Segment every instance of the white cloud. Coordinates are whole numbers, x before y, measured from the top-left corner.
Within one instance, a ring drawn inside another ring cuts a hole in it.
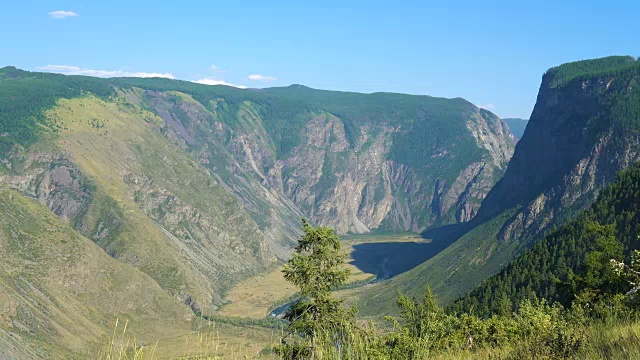
[[[211,70],[215,72],[217,71],[221,71],[223,70],[219,67],[215,65],[211,65],[210,68]]]
[[[133,72],[117,70],[101,70],[82,68],[77,66],[63,65],[46,65],[37,69],[39,70],[49,72],[59,73],[67,75],[82,75],[107,78],[112,77],[142,77],[140,78],[158,77],[171,79],[175,79],[174,75],[170,73],[139,72]]]
[[[266,82],[278,80],[277,79],[276,77],[260,75],[259,74],[255,74],[253,75],[249,75],[248,78],[249,80],[260,81],[264,81]]]
[[[53,11],[48,13],[51,18],[58,19],[63,19],[69,17],[75,17],[79,16],[79,14],[75,12],[72,11],[58,10],[57,11]]]
[[[486,104],[484,105],[478,105],[478,107],[488,110],[493,110],[497,107],[493,104]]]
[[[245,86],[229,83],[223,80],[208,78],[203,78],[203,79],[192,81],[192,82],[205,85],[222,85],[234,87],[242,89],[246,89],[247,87]]]

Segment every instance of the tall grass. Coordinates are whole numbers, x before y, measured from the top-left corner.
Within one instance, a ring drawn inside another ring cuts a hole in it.
[[[434,350],[428,346],[428,340],[414,348],[413,359],[457,360],[468,359],[522,360],[531,358],[542,359],[640,359],[640,322],[631,320],[626,322],[607,321],[596,323],[584,328],[586,334],[584,343],[577,353],[567,357],[545,354],[536,350],[537,342],[532,339],[524,339],[518,343],[495,346],[463,347]],[[334,333],[317,333],[314,360],[395,360],[394,355],[383,350],[385,345],[381,337],[373,336],[377,330],[369,328],[365,331],[347,330],[338,336]],[[173,359],[196,360],[242,359],[273,359],[275,356],[263,350],[247,351],[247,346],[233,345],[221,339],[220,332],[215,323],[210,323],[209,328],[184,338],[183,344],[176,344],[181,355]],[[113,332],[107,344],[96,359],[103,360],[146,360],[167,358],[159,348],[159,342],[148,345],[141,345],[127,335],[128,322],[116,321]],[[273,332],[272,336],[273,340],[280,339],[282,334]],[[250,337],[247,342],[253,341]]]
[[[589,341],[587,342],[576,358],[591,359],[640,359],[640,323],[636,322],[627,324],[615,326],[605,323],[600,324],[589,329],[588,334]]]
[[[151,345],[142,345],[127,334],[128,320],[123,323],[117,319],[113,331],[108,343],[96,358],[100,360],[149,360],[162,359],[205,360],[236,359],[273,359],[269,351],[265,351],[264,347],[259,345],[258,342],[248,345],[231,344],[221,338],[220,332],[215,322],[208,322],[207,328],[186,336],[181,344],[176,343],[171,349],[171,353],[177,353],[181,355],[174,357],[168,357],[161,349],[168,349],[157,341]],[[273,345],[281,336],[282,330],[278,333],[272,332],[271,336]],[[248,343],[256,339],[246,338]],[[270,350],[271,344],[266,347]]]
[[[152,348],[137,345],[136,340],[127,336],[128,319],[124,324],[123,328],[119,332],[119,319],[116,319],[116,321],[113,332],[108,345],[104,351],[104,354],[99,356],[99,359],[104,360],[133,360],[154,359],[157,346],[157,341]]]
[[[546,352],[538,340],[525,338],[518,342],[506,344],[500,346],[462,347],[445,349],[431,349],[426,343],[421,346],[417,346],[412,356],[407,358],[418,359],[459,360],[466,359],[524,360],[529,359],[600,359],[607,360],[640,359],[640,322],[636,321],[626,322],[604,321],[582,328],[585,334],[584,341],[577,352],[564,356],[560,354]],[[376,343],[369,339],[351,333],[340,338],[349,338],[349,343],[337,343],[335,335],[323,334],[316,334],[317,342],[313,356],[317,360],[368,360],[372,359],[383,360],[393,360],[406,358],[375,349],[383,343]]]

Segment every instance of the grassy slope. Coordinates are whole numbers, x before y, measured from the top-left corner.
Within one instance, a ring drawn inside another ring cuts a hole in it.
[[[242,117],[243,108],[251,108],[252,115],[260,120],[269,137],[275,141],[269,148],[280,158],[284,157],[298,144],[303,127],[316,110],[304,103],[226,86],[207,86],[184,81],[161,79],[117,78],[104,79],[81,76],[65,76],[57,74],[30,72],[10,67],[0,68],[0,154],[5,154],[15,145],[26,148],[35,143],[46,133],[60,130],[59,126],[48,121],[42,112],[54,106],[59,99],[68,99],[81,97],[91,94],[107,101],[116,94],[117,89],[131,91],[135,88],[177,94],[176,98],[191,98],[209,111],[215,119],[234,129],[242,125],[239,121]],[[230,173],[224,180],[240,192],[254,185],[246,179],[239,179],[237,174]],[[273,223],[279,221],[278,216],[288,221],[295,217],[296,225],[299,216],[294,209],[287,209],[285,204],[283,212],[274,217]],[[278,237],[289,238],[294,231],[286,227],[284,231],[277,228],[269,230],[271,240]],[[212,163],[212,171],[224,170],[224,166],[229,165],[229,169],[236,167],[235,163],[225,164],[222,158],[222,169],[218,168]],[[289,244],[284,239],[278,246],[281,254]],[[188,129],[189,114],[181,113],[180,120],[184,120]],[[261,208],[270,202],[254,200]],[[210,149],[213,153],[210,160],[215,160],[215,154],[220,149]],[[213,131],[208,123],[204,135]],[[261,221],[260,215],[253,214],[255,221]],[[206,143],[211,140],[205,136],[199,138]],[[185,150],[198,152],[199,148]],[[255,213],[260,211],[264,213],[264,209],[260,208]],[[221,145],[224,150],[224,140]]]
[[[9,358],[52,357],[68,358],[70,350],[82,357],[108,342],[111,329],[116,319],[129,320],[131,333],[135,333],[140,343],[146,343],[158,338],[187,334],[190,325],[191,311],[174,300],[149,277],[143,273],[110,257],[91,241],[81,236],[44,206],[13,191],[0,186],[0,296],[0,345],[4,341],[11,343],[12,347],[3,347]]]
[[[487,279],[467,296],[457,301],[454,305],[456,309],[469,312],[473,310],[479,314],[484,315],[497,308],[497,297],[505,293],[516,305],[533,292],[551,302],[559,302],[568,307],[570,302],[574,300],[574,293],[579,291],[566,284],[572,284],[575,278],[583,277],[587,254],[596,248],[596,241],[586,224],[591,221],[604,225],[614,225],[615,237],[624,246],[624,252],[628,259],[631,252],[639,248],[638,234],[640,230],[640,167],[636,165],[620,173],[616,181],[600,193],[598,198],[589,210],[582,212],[579,216],[547,234],[543,239],[535,243],[532,248],[519,256],[497,275]]]
[[[392,279],[361,290],[356,293],[363,315],[370,316],[395,313],[396,309],[393,305],[399,292],[420,297],[426,285],[431,286],[442,302],[450,301],[464,294],[466,290],[483,280],[487,273],[495,273],[509,260],[509,256],[513,254],[518,245],[517,243],[501,244],[494,242],[488,242],[484,239],[495,238],[502,222],[508,217],[508,213],[470,231],[447,248],[417,267]],[[497,247],[501,247],[501,261],[491,263],[487,266],[486,260]]]
[[[636,359],[640,358],[640,323],[636,322],[627,323],[601,324],[584,328],[586,339],[583,348],[579,350],[577,354],[570,358],[578,360],[587,359],[594,360],[598,359],[607,360],[617,360]],[[505,360],[517,358],[522,358],[523,354],[518,353],[513,347],[506,346],[504,347],[492,348],[488,347],[474,350],[473,352],[466,350],[456,350],[435,354],[430,358],[441,360],[466,360],[473,359],[482,360],[486,359]]]
[[[178,293],[187,293],[203,305],[212,302],[212,292],[218,293],[232,282],[259,268],[261,259],[256,260],[254,250],[247,258],[224,249],[226,245],[214,238],[193,248],[191,237],[184,239],[164,233],[134,200],[135,185],[122,180],[128,175],[140,175],[152,183],[154,188],[169,192],[213,223],[208,226],[223,226],[221,231],[228,234],[226,241],[242,241],[244,246],[260,248],[261,237],[255,223],[242,212],[237,200],[223,190],[183,151],[160,135],[153,128],[162,124],[162,120],[149,113],[118,102],[107,102],[89,97],[70,100],[60,100],[57,107],[47,112],[63,128],[55,137],[60,147],[69,154],[84,174],[95,180],[97,190],[95,198],[84,221],[89,233],[94,233],[103,219],[105,211],[113,211],[115,206],[121,215],[119,231],[99,241],[100,245],[118,258],[139,268],[154,278],[165,288]],[[238,261],[247,263],[247,273],[228,272]],[[218,257],[220,268],[212,269],[213,264],[212,256]],[[101,127],[96,128],[94,119],[101,121]],[[210,252],[198,253],[203,248]],[[151,189],[142,189],[143,195]],[[183,226],[192,231],[188,223]]]

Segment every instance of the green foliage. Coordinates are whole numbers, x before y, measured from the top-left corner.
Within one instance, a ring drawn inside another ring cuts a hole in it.
[[[347,338],[349,342],[339,343],[320,337],[317,349],[323,349],[321,353],[306,354],[319,359],[343,359],[351,358],[374,359],[406,359],[447,358],[447,354],[451,354],[451,358],[471,358],[474,354],[489,353],[503,354],[502,358],[538,358],[547,359],[568,358],[574,356],[585,346],[585,326],[584,317],[576,316],[573,311],[568,311],[557,305],[549,305],[546,301],[536,299],[523,301],[515,312],[483,319],[472,314],[447,314],[439,305],[428,287],[421,300],[400,295],[397,300],[400,311],[400,317],[386,317],[393,324],[393,328],[388,334],[380,334],[374,331],[360,331],[357,336]],[[327,357],[321,356],[330,352],[325,349],[348,348],[356,357],[339,356]]]
[[[106,97],[113,93],[112,87],[103,79],[80,76],[67,76],[43,73],[33,73],[17,69],[13,67],[0,68],[0,155],[3,155],[15,145],[26,147],[33,143],[37,138],[38,134],[48,127],[51,131],[56,129],[56,124],[48,123],[44,116],[43,111],[55,105],[56,101],[61,98],[73,98],[82,96],[87,93],[91,93],[99,97]]]
[[[631,288],[626,294],[626,302],[635,310],[640,310],[640,294],[638,290],[640,290],[640,251],[634,250],[631,256],[631,261],[629,266],[622,261],[616,260],[616,258],[611,258],[611,267],[619,279],[626,281]]]
[[[331,290],[345,283],[349,275],[349,271],[341,266],[345,263],[346,253],[341,252],[340,239],[330,227],[313,227],[304,219],[302,229],[304,234],[295,249],[295,253],[285,266],[283,270],[285,279],[299,287],[301,296],[325,301],[329,296]]]
[[[598,76],[609,75],[613,75],[629,69],[640,70],[640,62],[636,59],[630,56],[611,56],[609,57],[573,62],[565,64],[549,69],[545,75],[549,77],[550,86],[555,87],[559,87],[568,83],[576,79],[581,79]]]
[[[623,245],[615,238],[615,225],[611,224],[606,226],[602,226],[596,222],[587,221],[585,230],[592,239],[593,246],[591,251],[585,255],[584,274],[581,287],[591,289],[607,289],[607,291],[611,291],[619,287],[619,279],[613,268],[610,265],[610,260],[614,258],[622,258],[623,252]]]
[[[573,221],[551,233],[520,258],[515,268],[513,264],[490,282],[497,289],[487,288],[487,283],[446,311],[442,308],[428,287],[421,299],[401,295],[396,299],[400,316],[385,318],[394,325],[389,333],[381,335],[370,328],[356,326],[354,316],[345,316],[340,306],[324,308],[323,318],[340,318],[340,327],[331,327],[339,321],[306,324],[296,329],[299,334],[308,329],[307,337],[313,339],[304,346],[298,346],[284,358],[348,359],[421,359],[433,357],[444,357],[448,354],[497,354],[496,358],[536,358],[543,359],[580,358],[580,355],[594,351],[588,344],[591,330],[604,322],[617,326],[624,325],[627,320],[637,318],[640,282],[640,251],[633,251],[630,266],[617,259],[629,254],[626,236],[637,231],[629,225],[638,226],[636,207],[640,205],[640,166],[634,166],[619,175],[618,181],[603,191],[592,208]],[[300,243],[299,250],[310,251],[309,244],[324,244],[334,251],[332,231],[325,229],[314,236],[309,226],[305,224],[308,240]],[[307,274],[318,273],[318,268],[306,264],[306,259],[293,261],[297,269],[289,268],[290,276],[297,284],[314,283]],[[525,286],[517,285],[509,290],[502,282],[509,277],[529,284]],[[554,262],[558,255],[562,257],[561,263],[568,279],[562,280]],[[328,294],[332,286],[309,286],[318,290],[306,294]],[[305,310],[304,306],[290,311],[298,317]],[[550,292],[545,286],[556,285],[555,292]],[[512,274],[513,269],[522,269],[522,273]],[[550,293],[558,296],[547,300]],[[318,251],[319,255],[333,252]],[[548,246],[564,245],[557,249]],[[329,271],[328,281],[334,278]],[[561,242],[571,242],[569,247]],[[480,304],[479,311],[473,307]]]
[[[302,223],[303,235],[295,249],[295,252],[283,269],[285,279],[300,288],[300,298],[293,303],[285,315],[285,320],[289,321],[288,329],[293,338],[285,338],[275,351],[286,359],[308,358],[316,349],[317,335],[322,334],[336,341],[344,341],[355,313],[354,309],[346,311],[342,306],[342,301],[331,297],[331,291],[346,282],[350,274],[349,270],[344,266],[347,254],[341,251],[340,239],[330,227],[313,227],[303,218]]]
[[[596,201],[589,209],[564,225],[552,231],[506,267],[497,275],[486,280],[469,294],[455,303],[450,310],[460,312],[471,312],[485,316],[498,312],[503,305],[500,300],[504,295],[516,304],[531,297],[532,293],[551,302],[558,302],[568,307],[578,295],[583,303],[592,304],[599,301],[612,302],[616,294],[629,290],[630,286],[619,279],[609,265],[610,259],[628,260],[632,252],[640,247],[637,236],[640,232],[640,166],[636,165],[620,173],[616,181],[601,192]],[[605,316],[608,310],[604,307],[601,315]]]
[[[415,359],[422,358],[427,355],[429,351],[437,347],[442,346],[443,341],[449,340],[447,328],[450,325],[447,317],[442,309],[437,303],[436,299],[430,288],[426,288],[422,301],[402,295],[398,295],[397,304],[400,310],[400,315],[399,319],[392,317],[385,318],[392,322],[395,330],[388,335],[385,342],[392,358],[403,359]]]
[[[470,350],[490,347],[513,347],[519,352],[529,354],[525,358],[538,357],[565,357],[576,352],[580,347],[582,336],[574,327],[577,323],[569,321],[568,313],[558,306],[550,306],[543,300],[526,300],[520,304],[517,311],[484,319],[466,313],[458,315],[447,314],[440,308],[428,289],[422,303],[408,302],[401,296],[398,301],[401,308],[400,321],[405,324],[399,328],[398,321],[394,319],[396,330],[387,337],[387,343],[391,348],[391,359],[415,359],[424,358],[428,355],[446,351],[465,349]],[[416,324],[420,324],[420,331],[416,331]]]

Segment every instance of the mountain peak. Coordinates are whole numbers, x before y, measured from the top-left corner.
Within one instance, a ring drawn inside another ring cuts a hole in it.
[[[292,84],[288,86],[287,87],[287,88],[296,89],[301,89],[309,90],[313,89],[309,87],[301,84]]]
[[[0,68],[0,76],[5,77],[17,77],[27,72],[23,70],[19,69],[14,66],[8,66]]]

